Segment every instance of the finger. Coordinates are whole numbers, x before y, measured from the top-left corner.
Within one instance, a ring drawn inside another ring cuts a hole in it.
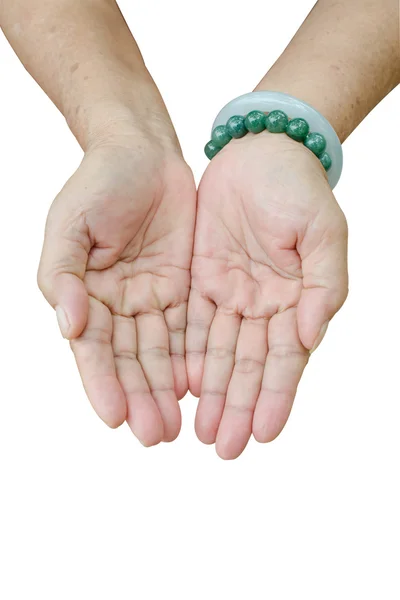
[[[163,313],[138,314],[135,318],[137,329],[138,351],[138,358],[149,386],[152,395],[157,405],[162,417],[164,428],[164,441],[172,441],[178,436],[181,425],[181,416],[178,402],[174,387],[174,382],[171,359],[169,352],[169,336]]]
[[[241,319],[240,315],[227,314],[217,311],[211,326],[210,330],[204,367],[204,372],[199,403],[196,416],[195,427],[198,438],[204,443],[209,444],[215,443],[218,429],[225,403],[226,395],[234,364],[237,340],[240,328]]]
[[[187,311],[187,304],[186,302],[176,307],[167,308],[164,313],[165,321],[168,329],[169,339],[169,345],[175,388],[175,392],[178,399],[184,398],[188,390],[188,382],[185,358],[185,339]]]
[[[298,324],[300,340],[305,347],[311,351],[315,350],[325,334],[329,322],[344,303],[348,292],[347,247],[347,226],[343,214],[332,218],[328,227],[324,228],[316,223],[310,227],[299,248],[299,252],[302,259],[303,281],[303,289],[298,307]]]
[[[113,316],[113,333],[112,342],[117,375],[127,402],[127,422],[134,434],[144,446],[152,446],[162,442],[164,435],[162,417],[152,396],[141,366],[137,357],[137,344],[136,325],[133,317]]]
[[[253,421],[253,436],[260,442],[268,442],[277,437],[283,428],[290,414],[299,381],[309,358],[309,352],[301,343],[297,329],[296,308],[291,308],[272,317],[269,323],[268,332],[268,353],[263,376],[261,391],[256,404]]]
[[[262,319],[243,319],[241,325],[237,344],[234,369],[229,385],[224,409],[216,440],[216,450],[220,457],[226,459],[235,459],[241,454],[247,444],[252,432],[253,414],[260,391],[267,353],[267,342],[268,320]]]
[[[77,220],[72,224],[57,218],[57,206],[50,213],[47,223],[44,243],[38,273],[38,284],[40,289],[48,302],[55,308],[61,332],[66,339],[73,339],[80,335],[85,327],[87,321],[89,304],[88,295],[82,280],[85,273],[88,254],[90,250],[90,240],[84,219]]]
[[[192,288],[189,297],[186,339],[186,360],[189,388],[191,393],[196,397],[200,397],[201,385],[202,381],[207,344],[210,328],[216,311],[216,307],[214,303],[208,299],[203,297],[196,289]]]
[[[83,332],[78,338],[71,340],[71,347],[73,351],[86,393],[94,409],[102,420],[111,427],[117,427],[125,421],[127,409],[125,396],[117,377],[111,341],[112,337],[112,318],[109,309],[93,298],[89,298],[89,311],[87,324]]]

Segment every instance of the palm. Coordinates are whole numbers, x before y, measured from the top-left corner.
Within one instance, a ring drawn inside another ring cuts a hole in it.
[[[272,226],[266,227],[269,218],[267,205],[259,211],[255,211],[251,198],[230,194],[228,204],[215,210],[215,204],[209,212],[202,204],[198,220],[199,241],[193,263],[194,285],[209,296],[217,306],[225,306],[228,311],[239,314],[248,319],[269,319],[275,314],[297,305],[300,296],[302,284],[300,260],[289,247],[290,239],[296,231],[287,231],[286,239],[280,239]],[[208,230],[208,237],[201,238],[201,230]],[[256,212],[263,213],[256,217]]]
[[[83,333],[71,343],[87,394],[99,415],[109,424],[116,425],[126,419],[135,434],[146,445],[174,439],[180,430],[180,412],[177,400],[187,392],[187,379],[184,358],[184,336],[190,280],[189,272],[193,237],[195,190],[191,174],[181,159],[174,158],[163,167],[146,159],[146,165],[136,165],[131,152],[119,149],[107,149],[105,155],[89,156],[63,191],[51,211],[64,210],[67,195],[71,197],[75,189],[86,190],[84,214],[79,217],[85,224],[88,247],[87,265],[82,279],[89,296],[89,307],[87,323]],[[80,222],[74,222],[74,228],[83,230]]]
[[[315,328],[320,327],[318,311],[323,312],[325,289],[319,298],[311,295],[321,283],[316,280],[329,223],[335,228],[344,220],[314,157],[283,136],[261,135],[256,139],[252,136],[228,147],[211,163],[200,186],[195,245],[192,267],[192,289],[189,307],[189,324],[187,340],[189,378],[192,392],[200,397],[196,426],[199,437],[206,443],[217,441],[217,448],[222,457],[233,458],[242,451],[252,431],[261,442],[272,439],[279,433],[288,417],[300,377],[308,360],[309,352],[315,338]],[[337,267],[333,266],[330,275],[339,287]],[[335,293],[327,288],[326,293],[332,297]],[[312,227],[316,228],[314,233],[307,231]],[[336,262],[342,264],[339,254]]]

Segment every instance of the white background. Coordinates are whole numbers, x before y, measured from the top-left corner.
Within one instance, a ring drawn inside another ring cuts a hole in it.
[[[400,594],[399,567],[399,453],[400,449],[399,336],[399,117],[400,88],[380,104],[344,145],[345,163],[343,176],[335,191],[349,221],[351,292],[346,305],[332,323],[326,339],[307,367],[289,423],[277,442],[264,446],[251,442],[241,459],[227,463],[219,459],[213,448],[200,445],[192,428],[197,400],[188,395],[182,402],[184,428],[177,442],[146,450],[135,440],[126,426],[111,432],[96,417],[86,399],[67,343],[59,335],[54,314],[36,289],[36,274],[46,213],[53,198],[81,161],[81,152],[57,110],[25,72],[5,40],[0,37],[0,254],[1,366],[0,393],[0,597],[5,600],[119,600],[173,598],[177,600],[299,600],[398,600]],[[207,163],[202,150],[215,115],[228,100],[252,89],[286,45],[313,4],[313,0],[241,3],[230,0],[191,2],[180,0],[123,0],[121,6],[166,101],[188,160],[198,180]]]

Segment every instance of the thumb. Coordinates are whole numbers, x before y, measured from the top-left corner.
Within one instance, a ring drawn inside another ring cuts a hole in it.
[[[303,282],[303,287],[297,311],[299,337],[303,345],[312,352],[318,347],[326,332],[329,322],[345,302],[348,292],[347,245],[348,234],[346,220],[341,210],[339,216],[331,219],[328,226],[314,226],[307,232],[299,248],[299,252],[302,260]]]
[[[38,273],[38,285],[46,299],[55,310],[62,335],[68,339],[76,338],[81,334],[87,323],[89,302],[87,292],[83,282],[90,246],[90,240],[84,217],[80,216],[72,222],[68,219],[58,218],[59,206],[53,205],[48,218],[43,248]]]

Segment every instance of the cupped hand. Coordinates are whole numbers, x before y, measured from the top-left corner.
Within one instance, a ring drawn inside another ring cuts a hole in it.
[[[191,172],[183,160],[179,149],[165,148],[145,135],[133,133],[119,139],[103,141],[88,151],[77,171],[67,183],[52,205],[47,221],[45,239],[38,278],[40,287],[48,301],[55,308],[63,335],[70,340],[85,389],[96,412],[111,427],[119,426],[126,420],[136,436],[145,446],[172,440],[179,434],[181,418],[178,401],[187,391],[187,377],[184,357],[187,304],[190,282],[190,270],[195,214],[196,190]]]
[[[212,160],[203,177],[199,190],[186,344],[189,390],[200,398],[196,419],[196,431],[200,440],[207,444],[216,443],[217,452],[223,458],[234,459],[243,451],[252,433],[259,442],[269,442],[279,434],[287,421],[301,376],[312,351],[320,343],[329,322],[346,299],[348,286],[347,265],[347,227],[345,218],[331,191],[324,171],[318,160],[309,150],[286,136],[264,132],[231,142]]]

